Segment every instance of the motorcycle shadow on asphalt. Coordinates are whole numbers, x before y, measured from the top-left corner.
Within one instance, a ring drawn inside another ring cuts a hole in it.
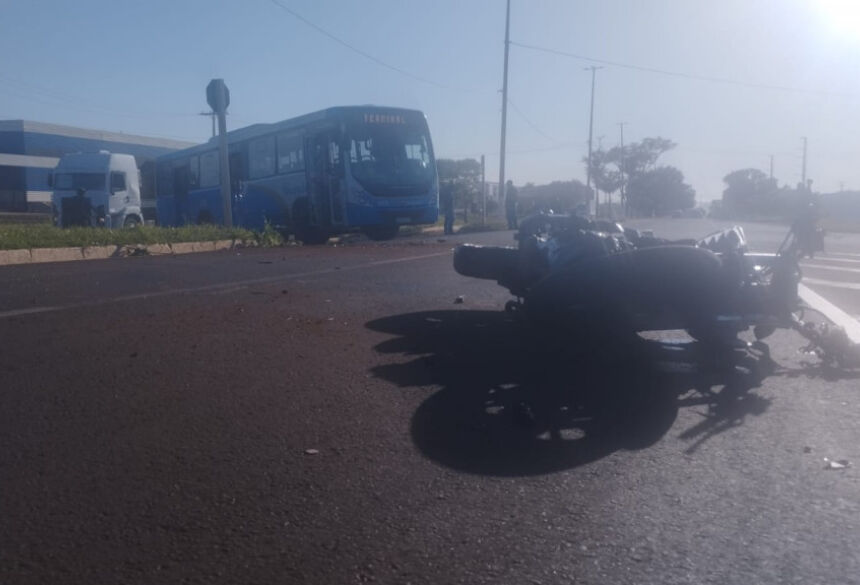
[[[412,313],[378,319],[365,324],[369,329],[397,336],[375,346],[376,352],[407,356],[409,361],[372,367],[371,374],[403,388],[441,386],[418,407],[411,420],[412,441],[426,457],[448,467],[472,473],[497,476],[522,476],[552,473],[596,461],[621,449],[642,449],[655,444],[674,424],[680,406],[707,405],[708,412],[701,423],[685,431],[682,439],[694,441],[691,451],[708,438],[739,423],[748,414],[762,414],[770,402],[747,391],[761,381],[758,375],[699,373],[681,370],[667,373],[654,366],[656,360],[666,356],[654,354],[654,342],[646,342],[632,351],[586,341],[552,340],[527,331],[522,321],[501,311],[454,310]]]

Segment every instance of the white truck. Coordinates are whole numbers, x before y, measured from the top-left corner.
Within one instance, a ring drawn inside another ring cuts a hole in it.
[[[60,227],[81,226],[116,228],[132,228],[143,224],[140,174],[134,156],[101,151],[97,153],[79,153],[63,155],[49,178],[52,189],[52,203],[55,225]]]

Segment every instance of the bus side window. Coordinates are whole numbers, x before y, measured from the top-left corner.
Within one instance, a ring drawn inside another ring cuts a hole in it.
[[[200,186],[204,188],[218,186],[220,182],[219,156],[217,151],[211,151],[200,156]]]
[[[171,162],[167,161],[156,163],[156,186],[157,196],[169,196],[174,194]]]
[[[251,179],[266,177],[274,174],[275,168],[275,141],[274,136],[267,136],[262,138],[251,141],[248,148],[249,162],[249,174]]]
[[[334,176],[342,176],[344,172],[340,145],[336,137],[332,137],[329,141],[328,146],[328,161],[330,170]]]
[[[199,168],[199,156],[192,156],[189,160],[189,186],[191,189],[195,189],[199,188],[200,184],[199,177],[200,177]]]
[[[294,171],[302,170],[304,167],[302,140],[300,136],[292,136],[284,134],[278,136],[277,141],[277,172],[281,174]]]
[[[183,196],[187,195],[189,188],[189,175],[187,161],[180,161],[182,162],[177,162],[173,169],[173,193],[177,196]]]
[[[239,193],[241,182],[245,179],[244,174],[244,168],[242,154],[241,152],[231,152],[229,156],[229,165],[231,189],[231,193]]]

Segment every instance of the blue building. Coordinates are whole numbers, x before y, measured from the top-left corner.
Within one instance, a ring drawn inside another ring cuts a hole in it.
[[[172,140],[93,130],[22,120],[0,120],[0,212],[49,211],[51,190],[47,182],[47,176],[62,156],[69,153],[107,151],[134,155],[145,178],[155,174],[146,172],[146,167],[154,164],[154,157],[173,151],[190,147],[193,143]],[[144,196],[154,197],[154,193],[147,193],[147,185],[143,185]]]

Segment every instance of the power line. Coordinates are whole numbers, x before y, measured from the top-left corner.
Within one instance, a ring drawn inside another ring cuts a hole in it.
[[[549,135],[545,132],[527,117],[522,111],[513,101],[508,98],[508,103],[521,118],[536,132],[554,144],[558,144],[558,140]]]
[[[512,45],[535,51],[542,52],[615,67],[663,75],[708,82],[733,85],[757,89],[764,89],[777,91],[857,98],[858,94],[834,92],[823,90],[810,89],[748,82],[731,79],[694,74],[632,64],[592,57],[549,48],[511,41]]]
[[[390,64],[351,44],[320,26],[314,23],[295,11],[285,5],[278,0],[270,0],[271,3],[280,8],[296,19],[337,43],[356,53],[378,65],[420,82],[444,89],[452,89],[464,91],[475,91],[462,88],[458,88],[437,82],[414,74],[399,67]]]
[[[0,80],[17,87],[13,88],[6,86],[0,88],[8,94],[23,99],[31,100],[48,105],[61,105],[69,109],[86,112],[103,113],[105,112],[127,118],[144,119],[154,116],[165,117],[191,117],[192,113],[164,112],[137,110],[133,112],[113,108],[85,99],[30,82],[26,82],[0,73]]]

